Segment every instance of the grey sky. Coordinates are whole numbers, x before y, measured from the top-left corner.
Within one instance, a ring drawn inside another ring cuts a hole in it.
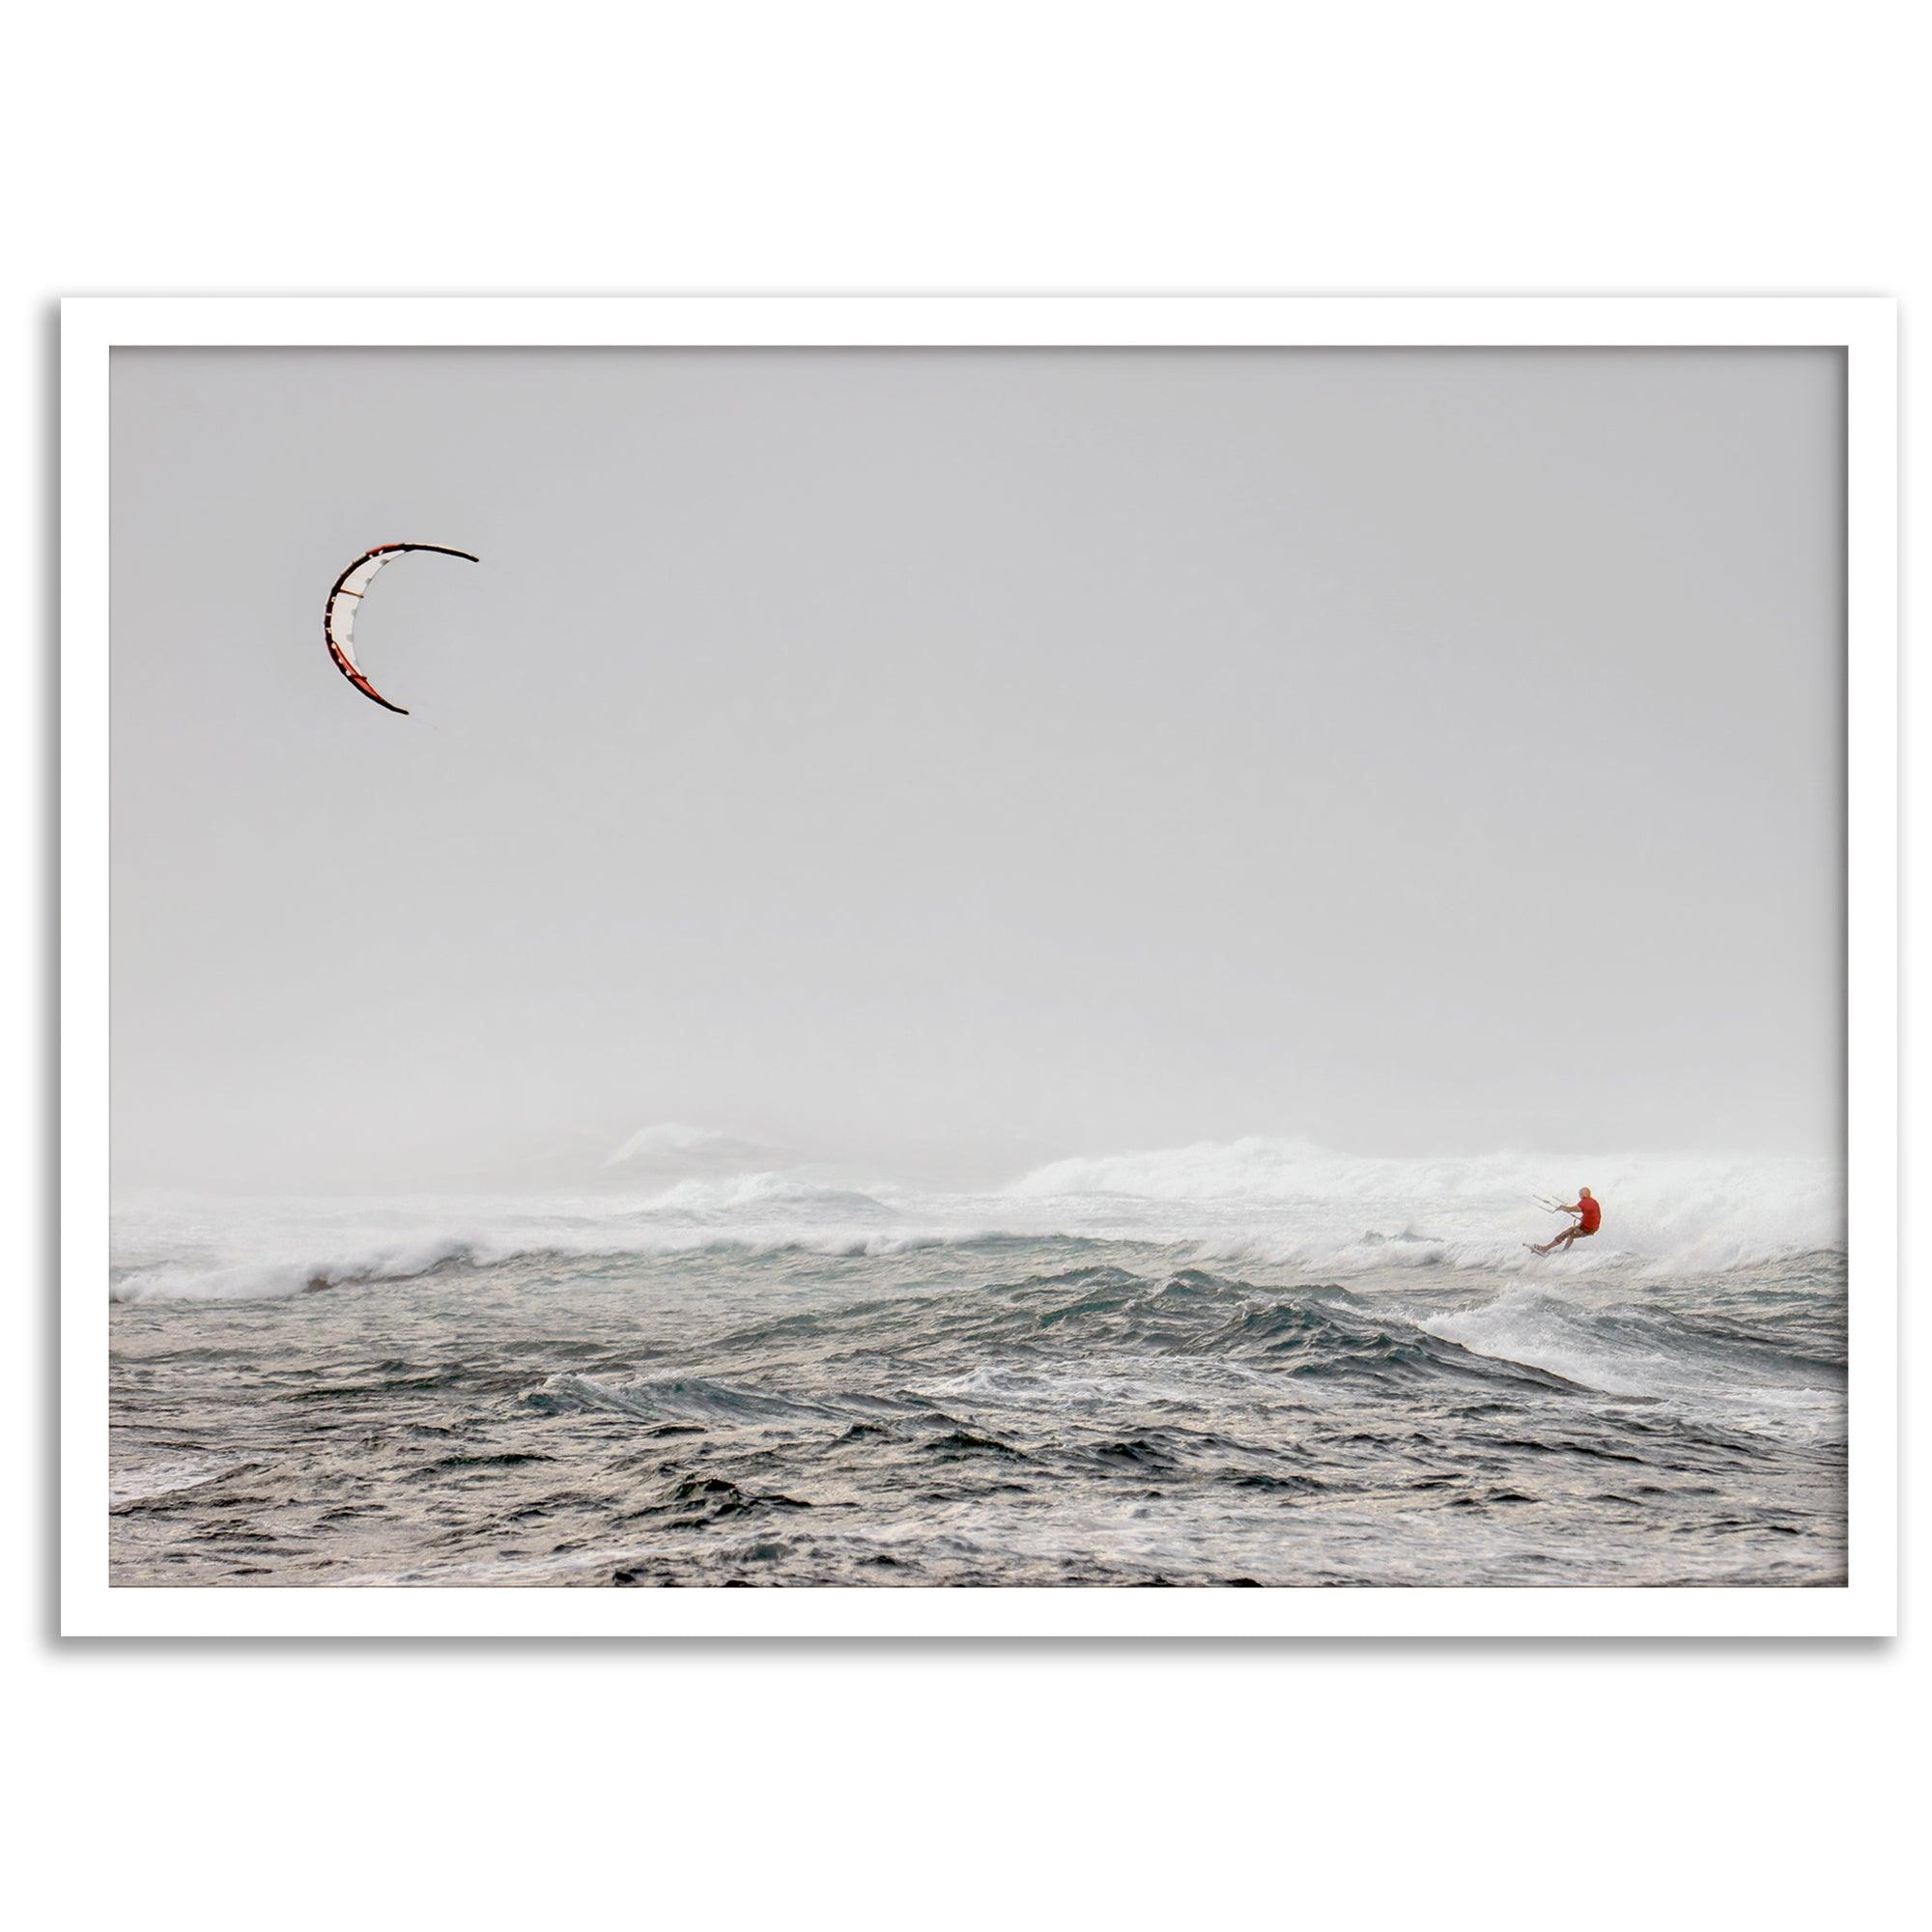
[[[803,1151],[907,1142],[1086,1151],[1271,1131],[1371,1151],[1681,1148],[1835,1150],[1842,1117],[1843,364],[1832,352],[411,352],[117,351],[113,393],[113,1085],[116,1182],[284,1187],[450,1181],[602,1151],[654,1120],[714,1126]],[[458,546],[483,562],[412,556],[383,575],[356,626],[364,667],[410,718],[379,711],[334,672],[320,637],[327,585],[359,550],[399,539]]]

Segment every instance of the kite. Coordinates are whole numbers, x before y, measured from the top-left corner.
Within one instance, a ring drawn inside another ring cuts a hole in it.
[[[325,609],[325,635],[329,653],[338,669],[360,693],[386,709],[408,716],[406,707],[395,705],[380,694],[363,673],[355,657],[353,642],[354,620],[360,603],[377,574],[398,555],[411,552],[428,552],[479,562],[473,554],[433,544],[398,543],[378,546],[361,554],[339,576],[329,593]]]

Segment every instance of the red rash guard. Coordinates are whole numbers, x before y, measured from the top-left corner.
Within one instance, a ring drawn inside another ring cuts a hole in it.
[[[1601,1222],[1601,1206],[1592,1195],[1579,1198],[1579,1234],[1588,1235],[1598,1232]]]

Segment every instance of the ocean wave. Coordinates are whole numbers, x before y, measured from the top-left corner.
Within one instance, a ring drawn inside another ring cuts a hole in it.
[[[512,1257],[493,1250],[491,1243],[459,1238],[432,1236],[346,1254],[338,1253],[242,1261],[212,1265],[197,1261],[164,1262],[114,1271],[109,1282],[110,1300],[124,1304],[156,1300],[241,1300],[282,1297],[354,1284],[410,1280],[464,1265],[489,1265]]]
[[[1013,1182],[1006,1197],[1040,1214],[1090,1229],[1110,1219],[1163,1224],[1181,1238],[1192,1225],[1214,1253],[1293,1262],[1372,1264],[1521,1269],[1527,1234],[1543,1239],[1563,1224],[1536,1206],[1538,1197],[1589,1185],[1605,1207],[1604,1233],[1548,1264],[1569,1272],[1609,1265],[1717,1272],[1782,1255],[1843,1248],[1846,1215],[1843,1172],[1837,1163],[1796,1157],[1506,1152],[1460,1158],[1402,1159],[1342,1154],[1301,1141],[1252,1137],[1051,1162]]]
[[[604,1163],[608,1169],[634,1163],[645,1167],[693,1163],[714,1165],[724,1160],[752,1158],[770,1152],[752,1141],[720,1129],[692,1126],[679,1122],[659,1122],[638,1129],[612,1151]]]
[[[559,1374],[522,1395],[523,1406],[540,1414],[613,1413],[640,1422],[655,1423],[724,1418],[737,1422],[834,1416],[839,1411],[824,1402],[791,1397],[749,1385],[695,1375],[615,1380],[574,1374]]]
[[[160,1207],[116,1218],[110,1296],[120,1302],[245,1299],[413,1279],[457,1269],[579,1264],[610,1269],[675,1255],[792,1253],[861,1258],[947,1250],[965,1256],[999,1241],[1082,1253],[1085,1244],[1130,1244],[1222,1266],[1341,1280],[1454,1274],[1566,1281],[1736,1272],[1793,1256],[1843,1253],[1845,1211],[1842,1169],[1824,1161],[1505,1154],[1455,1160],[1396,1160],[1341,1155],[1293,1141],[1250,1139],[1053,1162],[992,1193],[943,1192],[814,1170],[759,1169],[677,1179],[648,1194],[551,1200]],[[1534,1198],[1555,1186],[1566,1195],[1586,1179],[1605,1207],[1603,1233],[1560,1256],[1534,1257],[1528,1245],[1560,1225]]]
[[[207,1457],[186,1457],[110,1469],[108,1498],[110,1511],[148,1506],[254,1466],[249,1462]]]
[[[1526,1286],[1510,1287],[1479,1306],[1417,1317],[1421,1329],[1483,1356],[1541,1368],[1574,1382],[1612,1395],[1652,1398],[1691,1393],[1707,1396],[1714,1387],[1748,1388],[1754,1401],[1781,1387],[1808,1393],[1843,1387],[1844,1365],[1794,1350],[1784,1339],[1735,1327],[1724,1333],[1668,1308],[1578,1302],[1555,1291]]]
[[[549,1233],[521,1240],[509,1233],[443,1236],[353,1251],[317,1244],[298,1255],[211,1264],[200,1258],[117,1266],[110,1271],[109,1300],[119,1303],[278,1299],[321,1292],[437,1279],[467,1271],[481,1273],[532,1269],[603,1276],[614,1268],[699,1257],[867,1259],[943,1249],[965,1252],[1033,1242],[1033,1237],[993,1234],[957,1236],[938,1231],[881,1232],[859,1229],[779,1230],[757,1233],[692,1227],[681,1230],[615,1228],[566,1236]]]
[[[808,1214],[822,1220],[828,1216],[856,1216],[869,1221],[892,1218],[894,1210],[876,1197],[855,1188],[811,1180],[780,1171],[763,1170],[712,1179],[692,1178],[675,1183],[640,1204],[632,1213],[638,1221],[675,1216],[708,1222],[768,1217],[773,1213]]]

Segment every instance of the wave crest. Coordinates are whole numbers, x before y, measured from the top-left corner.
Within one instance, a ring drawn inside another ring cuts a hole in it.
[[[993,1193],[950,1192],[867,1181],[827,1171],[763,1168],[678,1179],[647,1195],[524,1201],[165,1206],[152,1213],[116,1215],[113,1299],[241,1299],[521,1263],[610,1266],[711,1251],[873,1256],[931,1249],[964,1250],[998,1241],[1083,1250],[1090,1243],[1127,1243],[1215,1264],[1346,1281],[1438,1269],[1561,1280],[1731,1271],[1807,1253],[1842,1254],[1846,1235],[1843,1168],[1824,1161],[1688,1156],[1496,1154],[1465,1159],[1399,1160],[1343,1155],[1302,1142],[1253,1138],[1050,1162]],[[1534,1197],[1587,1180],[1605,1206],[1603,1233],[1560,1257],[1534,1258],[1526,1248],[1558,1225]]]

